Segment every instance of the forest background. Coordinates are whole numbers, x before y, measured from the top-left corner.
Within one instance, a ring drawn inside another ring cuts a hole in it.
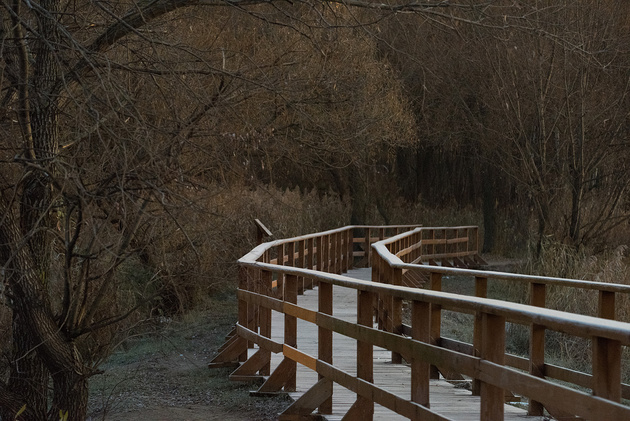
[[[441,2],[376,4],[367,1],[329,2],[170,0],[114,1],[2,1],[0,36],[0,134],[0,257],[1,271],[0,323],[1,347],[0,419],[57,419],[60,410],[74,419],[85,419],[89,380],[112,349],[146,320],[183,313],[235,287],[235,260],[253,246],[252,220],[259,217],[279,238],[351,224],[482,225],[484,252],[527,257],[536,262],[554,261],[550,275],[588,277],[590,273],[575,273],[576,258],[625,260],[629,237],[630,117],[630,4],[622,0]]]

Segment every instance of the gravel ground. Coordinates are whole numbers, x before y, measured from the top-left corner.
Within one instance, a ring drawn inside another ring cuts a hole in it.
[[[290,404],[289,398],[255,398],[248,395],[255,386],[227,380],[231,369],[208,369],[207,365],[233,325],[235,318],[234,302],[216,304],[213,310],[186,316],[185,320],[172,321],[167,319],[153,334],[127,341],[123,350],[116,353],[101,367],[105,372],[93,378],[91,384],[89,419],[93,421],[100,420],[124,421],[133,420],[163,420],[173,421],[196,420],[219,420],[226,421],[249,420],[275,420],[280,412]]]

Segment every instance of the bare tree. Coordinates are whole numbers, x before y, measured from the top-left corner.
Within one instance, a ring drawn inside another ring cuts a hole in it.
[[[189,206],[204,182],[221,180],[225,175],[246,173],[242,155],[224,154],[231,135],[248,137],[249,141],[291,144],[290,153],[280,154],[281,159],[299,159],[298,150],[308,150],[315,166],[342,152],[338,166],[353,164],[355,150],[367,150],[381,134],[391,141],[405,130],[395,126],[408,124],[395,82],[391,84],[382,63],[360,68],[336,87],[344,62],[343,50],[320,51],[319,61],[309,57],[314,47],[335,45],[334,32],[315,34],[316,28],[329,27],[340,14],[328,5],[303,3],[295,6],[254,1],[224,2],[201,0],[151,0],[134,2],[2,1],[1,17],[2,61],[2,149],[0,220],[0,258],[6,307],[12,319],[12,342],[7,354],[6,382],[0,384],[0,418],[25,420],[58,419],[61,414],[80,421],[86,416],[89,377],[97,372],[98,363],[109,351],[119,323],[128,318],[142,302],[151,298],[153,277],[146,278],[140,288],[130,288],[120,272],[129,258],[146,259],[156,238],[163,238],[179,222],[161,223],[178,206]],[[257,43],[224,44],[226,34],[252,28],[259,38],[279,37],[294,50],[272,50],[260,55]],[[209,15],[186,13],[193,6],[226,6],[221,13]],[[337,23],[344,26],[362,25],[352,13]],[[237,17],[243,13],[266,24],[254,27]],[[356,37],[345,35],[346,48],[352,48]],[[353,115],[359,101],[365,102],[359,118]],[[325,61],[334,56],[334,72]],[[267,146],[256,148],[255,154],[268,152]],[[407,10],[427,9],[417,3]],[[256,97],[255,106],[243,104]],[[364,53],[373,54],[367,42]],[[393,112],[382,117],[385,108]]]

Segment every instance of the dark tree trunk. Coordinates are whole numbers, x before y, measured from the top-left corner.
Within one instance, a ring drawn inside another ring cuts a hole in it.
[[[81,421],[86,418],[88,401],[88,380],[86,376],[77,373],[71,370],[66,370],[53,376],[53,389],[54,397],[48,419],[51,421],[58,421],[60,418],[60,414],[67,414],[67,421]]]
[[[38,343],[28,334],[28,327],[22,311],[14,309],[13,326],[13,354],[10,377],[8,383],[9,389],[19,396],[21,401],[25,402],[28,410],[19,417],[20,421],[38,421],[46,418],[48,406],[48,384],[49,376],[46,368],[36,351]]]

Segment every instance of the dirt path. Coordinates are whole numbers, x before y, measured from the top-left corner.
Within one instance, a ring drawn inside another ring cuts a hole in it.
[[[114,354],[102,367],[105,373],[92,378],[89,417],[90,421],[103,420],[117,421],[148,420],[180,421],[189,420],[211,420],[231,421],[254,420],[276,420],[278,415],[290,402],[285,398],[254,398],[249,396],[249,392],[254,386],[228,380],[229,369],[209,370],[207,365],[233,325],[235,302],[216,303],[212,310],[187,316],[186,320],[168,321],[156,327],[154,334],[127,341],[125,349]]]

